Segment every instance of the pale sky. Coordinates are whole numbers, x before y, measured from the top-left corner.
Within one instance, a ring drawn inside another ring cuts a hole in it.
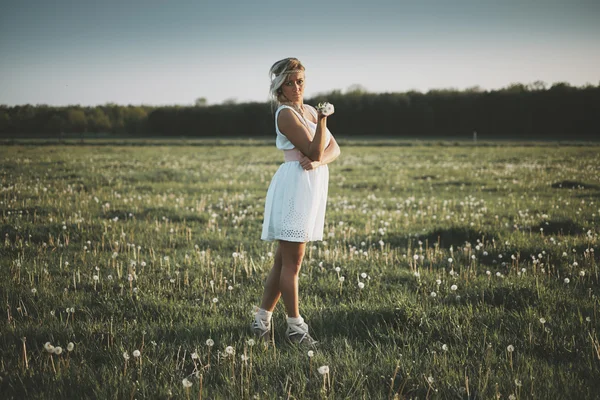
[[[317,1],[203,0],[110,0],[96,1],[0,0],[0,104],[98,105],[107,103],[161,105],[192,105],[197,97],[205,97],[211,105],[235,98],[238,102],[268,100],[268,70],[275,61],[290,56],[299,58],[305,65],[307,78],[306,97],[358,84],[373,92],[425,91],[437,88],[465,88],[478,85],[485,89],[501,88],[515,82],[526,83],[541,80],[550,83],[562,81],[578,86],[588,83],[598,85],[600,81],[600,1],[596,0],[493,0],[423,0],[419,1],[381,0],[357,2],[338,0]]]

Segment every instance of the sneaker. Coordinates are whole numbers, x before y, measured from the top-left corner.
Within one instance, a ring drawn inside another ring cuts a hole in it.
[[[271,326],[270,321],[266,321],[256,317],[255,318],[251,325],[251,329],[256,337],[261,340],[270,341],[271,337]]]
[[[318,341],[311,337],[308,331],[308,325],[304,322],[300,324],[288,324],[288,327],[286,331],[286,334],[290,342],[309,347],[314,347],[317,345]]]

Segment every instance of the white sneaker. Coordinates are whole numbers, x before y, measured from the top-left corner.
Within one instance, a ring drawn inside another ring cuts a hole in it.
[[[259,339],[267,341],[270,341],[271,337],[271,325],[270,321],[266,321],[262,319],[255,315],[255,318],[251,325],[251,328],[255,336]]]
[[[311,337],[308,331],[309,330],[308,326],[304,321],[300,324],[288,324],[288,327],[286,331],[286,334],[290,342],[310,347],[314,347],[317,345],[318,341]]]

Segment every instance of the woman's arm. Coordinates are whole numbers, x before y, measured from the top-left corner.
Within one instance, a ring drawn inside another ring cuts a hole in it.
[[[332,134],[331,139],[329,145],[325,149],[322,156],[320,161],[314,161],[307,157],[303,157],[300,163],[303,169],[308,170],[316,169],[319,166],[328,164],[334,161],[339,156],[341,152],[339,146],[336,141]]]
[[[310,159],[316,161],[320,161],[323,156],[325,148],[325,137],[327,117],[318,113],[316,132],[312,139],[308,130],[290,108],[285,108],[279,112],[278,119],[278,126],[280,130],[297,149]]]

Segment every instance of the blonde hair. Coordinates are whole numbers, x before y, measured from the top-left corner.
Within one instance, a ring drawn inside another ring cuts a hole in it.
[[[271,82],[269,92],[270,97],[273,109],[281,103],[280,99],[281,93],[280,89],[286,79],[287,75],[300,72],[304,72],[305,68],[297,58],[285,58],[274,63],[269,71],[269,75]]]

